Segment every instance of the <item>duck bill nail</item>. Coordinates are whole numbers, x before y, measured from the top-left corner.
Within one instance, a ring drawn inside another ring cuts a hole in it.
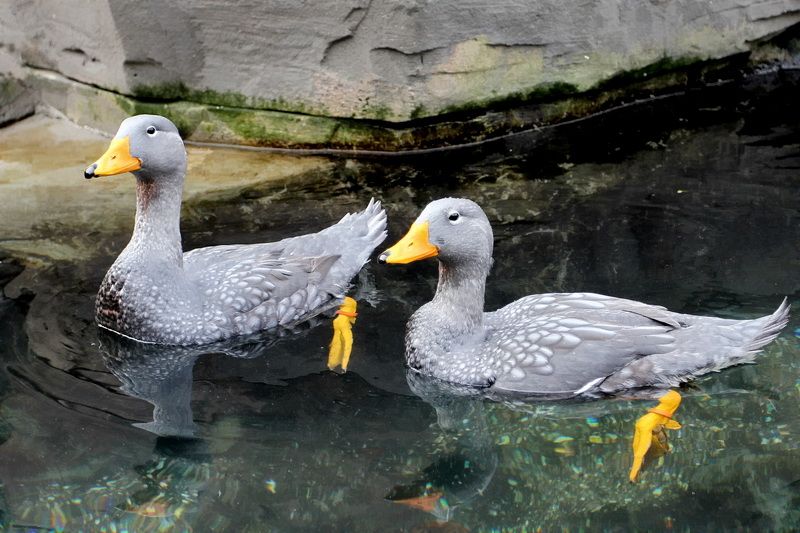
[[[404,237],[393,246],[385,251],[381,256],[385,258],[385,262],[391,264],[405,264],[424,259],[436,256],[438,255],[438,248],[429,242],[429,221],[419,223],[414,223]]]
[[[94,168],[90,177],[99,176],[110,176],[141,169],[141,160],[130,155],[130,140],[128,136],[120,138],[116,138],[112,140],[106,152],[92,165]]]

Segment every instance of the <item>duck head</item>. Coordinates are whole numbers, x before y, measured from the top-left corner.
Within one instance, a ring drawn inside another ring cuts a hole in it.
[[[490,263],[493,249],[493,236],[491,226],[483,210],[474,202],[467,199],[445,198],[434,201],[427,205],[403,238],[379,256],[379,263],[404,264],[431,257],[437,257],[442,263],[454,265],[468,263]]]
[[[106,152],[94,163],[85,170],[84,177],[88,179],[95,177],[115,175],[131,171],[139,179],[154,179],[170,176],[177,176],[182,180],[186,167],[186,154],[184,145],[177,128],[169,119],[158,115],[137,115],[124,120]]]

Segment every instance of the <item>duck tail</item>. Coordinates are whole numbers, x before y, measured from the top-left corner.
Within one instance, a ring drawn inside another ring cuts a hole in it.
[[[380,201],[371,198],[369,204],[363,211],[345,215],[337,225],[343,225],[352,228],[358,241],[362,246],[362,252],[358,254],[357,269],[367,262],[372,251],[380,244],[384,241],[387,236],[387,217]]]
[[[688,326],[672,332],[676,338],[676,350],[666,353],[658,353],[637,359],[626,366],[624,371],[611,376],[600,385],[602,392],[613,392],[629,388],[675,386],[701,375],[740,364],[752,363],[763,348],[778,337],[781,331],[788,323],[790,307],[785,298],[773,314],[754,319],[738,320],[688,315],[681,315],[681,321],[686,322]]]
[[[373,250],[384,241],[387,236],[387,218],[386,213],[382,206],[380,201],[371,198],[370,202],[361,215],[366,218],[368,232],[365,236],[365,240],[369,241]]]
[[[783,328],[787,325],[789,318],[790,305],[786,297],[776,311],[769,315],[750,321],[759,327],[757,331],[745,347],[746,351],[751,354],[756,354],[765,346],[777,338]]]
[[[336,224],[323,231],[329,246],[343,257],[334,269],[333,278],[343,286],[347,286],[350,281],[361,269],[377,246],[387,238],[387,216],[380,202],[373,198],[363,211],[347,214]]]

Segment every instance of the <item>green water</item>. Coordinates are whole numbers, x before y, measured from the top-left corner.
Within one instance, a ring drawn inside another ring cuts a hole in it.
[[[132,223],[132,178],[83,183],[80,172],[107,141],[41,120],[2,139],[0,154],[0,283],[7,285],[0,301],[0,529],[11,531],[607,531],[797,530],[800,526],[800,352],[797,317],[755,363],[708,375],[681,389],[684,400],[676,415],[684,429],[670,433],[673,452],[646,467],[638,484],[627,482],[633,424],[654,402],[626,397],[583,402],[501,403],[449,396],[425,383],[408,383],[403,363],[403,328],[409,314],[432,296],[436,273],[434,263],[396,267],[369,264],[357,282],[360,304],[351,369],[344,375],[325,370],[329,322],[227,355],[196,350],[144,350],[100,334],[93,323],[93,298],[103,274],[128,239]],[[495,265],[487,287],[487,308],[495,308],[530,292],[593,291],[664,305],[676,311],[744,318],[771,313],[785,295],[800,305],[800,113],[796,78],[785,74],[657,101],[570,126],[518,135],[466,150],[387,158],[280,155],[193,148],[183,227],[185,248],[236,242],[257,242],[319,229],[377,196],[388,209],[390,233],[386,246],[398,239],[428,200],[447,195],[471,197],[484,207],[495,229]],[[434,493],[442,496],[426,511],[395,500]]]

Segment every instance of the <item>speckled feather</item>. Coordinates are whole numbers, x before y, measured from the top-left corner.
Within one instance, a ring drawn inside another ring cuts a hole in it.
[[[136,340],[161,344],[191,345],[204,344],[279,326],[287,326],[308,319],[340,302],[351,280],[359,271],[375,247],[385,239],[386,215],[379,202],[372,200],[363,212],[346,215],[336,224],[317,233],[288,238],[274,243],[205,247],[182,254],[179,227],[181,194],[185,170],[185,151],[176,128],[165,118],[152,115],[138,115],[123,122],[116,137],[129,136],[131,155],[142,159],[142,169],[134,172],[137,178],[137,209],[135,230],[130,242],[106,274],[96,300],[97,324]],[[159,129],[152,137],[144,133],[150,125]]]
[[[429,241],[439,249],[439,282],[434,299],[417,310],[409,320],[406,337],[406,360],[412,369],[452,382],[493,389],[500,392],[548,395],[594,393],[612,393],[631,388],[673,386],[704,373],[753,360],[761,348],[773,340],[787,323],[789,307],[786,301],[771,315],[751,320],[733,320],[673,313],[662,307],[591,293],[557,293],[526,296],[494,312],[483,312],[485,281],[491,265],[491,228],[483,212],[473,201],[448,198],[429,203],[416,222],[429,222]],[[454,212],[461,214],[456,225],[448,217]]]

